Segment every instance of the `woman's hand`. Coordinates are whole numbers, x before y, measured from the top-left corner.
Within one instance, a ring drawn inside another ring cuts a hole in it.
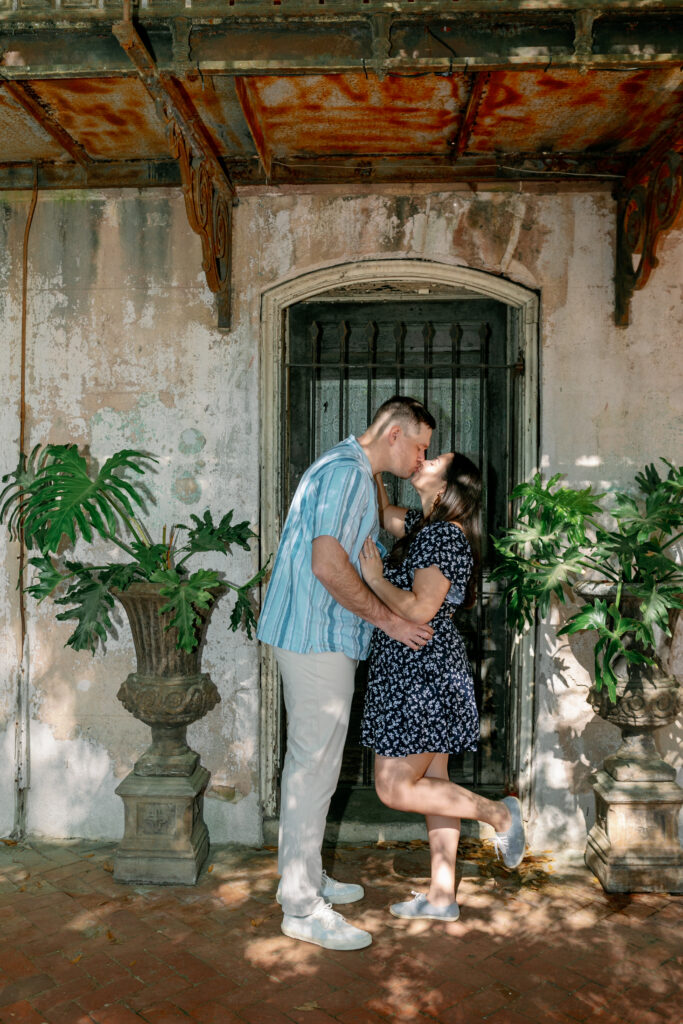
[[[372,589],[374,584],[379,580],[383,579],[383,563],[377,547],[369,536],[366,540],[360,553],[360,566],[363,577],[365,581]]]

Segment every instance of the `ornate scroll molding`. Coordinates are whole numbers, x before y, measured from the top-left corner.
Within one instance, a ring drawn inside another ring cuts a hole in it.
[[[660,234],[672,227],[683,202],[683,155],[670,150],[654,161],[644,173],[630,175],[617,199],[617,243],[615,289],[615,323],[619,326],[628,326],[630,313],[630,301],[634,291],[644,287],[657,264],[656,249]]]
[[[232,210],[234,189],[211,137],[192,102],[180,83],[171,74],[160,71],[132,21],[127,19],[112,26],[112,31],[136,68],[145,87],[154,101],[160,116],[166,124],[172,154],[179,162],[183,191],[189,224],[201,239],[204,270],[208,286],[216,296],[219,328],[230,327],[231,245]]]
[[[232,194],[217,185],[207,161],[202,153],[197,151],[183,133],[177,121],[172,119],[168,127],[172,154],[179,162],[188,219],[191,227],[201,238],[204,270],[208,286],[216,296],[219,327],[226,328],[230,326],[231,243],[232,237]]]

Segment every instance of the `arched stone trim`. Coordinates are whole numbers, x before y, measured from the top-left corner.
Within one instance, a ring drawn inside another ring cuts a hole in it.
[[[465,267],[420,259],[395,257],[336,264],[293,276],[266,289],[262,294],[260,336],[260,388],[261,550],[265,555],[276,550],[281,530],[279,503],[282,470],[281,407],[281,371],[284,353],[287,309],[294,304],[322,294],[331,295],[336,290],[361,290],[363,285],[401,286],[400,298],[419,297],[428,288],[432,294],[443,288],[445,294],[458,292],[462,297],[485,296],[508,304],[525,367],[519,423],[517,479],[525,479],[536,470],[538,445],[538,344],[539,296],[534,292],[505,278]],[[527,803],[530,799],[531,781],[530,761],[533,736],[533,637],[529,634],[518,643],[513,659],[512,673],[513,691],[512,712],[514,716],[512,763],[516,765],[519,788]],[[261,733],[260,754],[262,815],[269,818],[276,813],[276,778],[278,767],[280,724],[280,705],[277,668],[271,649],[263,644],[261,672]]]

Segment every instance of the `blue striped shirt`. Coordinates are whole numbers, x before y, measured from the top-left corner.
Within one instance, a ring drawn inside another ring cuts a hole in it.
[[[257,635],[260,640],[277,647],[300,653],[333,651],[342,652],[355,659],[367,657],[373,627],[337,602],[312,572],[312,541],[319,536],[333,536],[346,551],[352,564],[359,572],[359,553],[368,535],[377,541],[379,528],[376,491],[370,464],[359,442],[351,435],[323,455],[306,470],[297,488],[287,517],[259,621]]]

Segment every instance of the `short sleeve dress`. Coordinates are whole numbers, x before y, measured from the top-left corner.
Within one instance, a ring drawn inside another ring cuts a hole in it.
[[[415,753],[444,752],[456,754],[478,749],[479,725],[471,668],[462,639],[452,620],[452,613],[463,602],[467,583],[474,566],[470,544],[458,526],[447,522],[434,522],[422,528],[412,542],[404,562],[396,567],[385,561],[384,576],[392,584],[405,590],[411,590],[416,569],[436,565],[451,583],[449,594],[430,624],[434,630],[433,638],[416,652],[377,629],[373,632],[370,655],[368,685],[361,730],[362,742],[382,756],[400,757]],[[421,517],[418,510],[406,512],[405,528],[408,533]]]

